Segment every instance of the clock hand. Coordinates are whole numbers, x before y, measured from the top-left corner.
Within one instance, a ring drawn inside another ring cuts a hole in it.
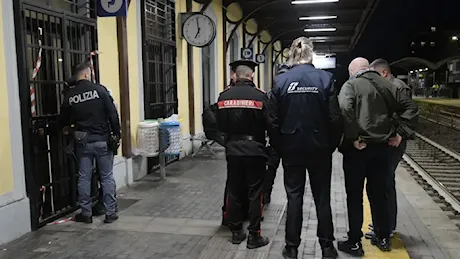
[[[195,38],[197,38],[201,30],[199,27],[196,35]]]

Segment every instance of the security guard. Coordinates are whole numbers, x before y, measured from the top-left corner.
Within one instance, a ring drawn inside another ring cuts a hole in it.
[[[113,153],[111,145],[112,140],[119,140],[121,135],[119,117],[113,102],[107,90],[101,86],[90,82],[91,74],[90,64],[84,63],[76,66],[75,73],[77,79],[76,86],[69,89],[64,98],[59,119],[60,125],[63,127],[71,125],[75,125],[74,135],[76,146],[76,153],[79,164],[78,195],[78,199],[81,207],[81,213],[75,216],[75,222],[92,223],[92,215],[91,184],[94,158],[96,160],[100,173],[104,204],[106,211],[105,223],[111,223],[119,219],[116,213],[115,184],[113,173]]]
[[[271,195],[276,175],[276,173],[280,163],[280,157],[276,152],[274,148],[270,145],[269,150],[269,157],[268,159],[266,175],[264,179],[264,196],[263,201],[264,205],[269,204],[271,201]],[[284,63],[279,66],[278,75],[280,75],[286,72],[290,69],[289,65]],[[268,93],[269,97],[272,93]]]
[[[265,133],[271,123],[268,117],[270,106],[269,101],[264,93],[253,84],[254,68],[257,64],[252,61],[236,61],[231,65],[236,67],[234,74],[236,84],[221,93],[218,100],[218,112],[217,117],[219,129],[226,134],[226,153],[228,176],[228,216],[229,227],[233,234],[231,242],[238,245],[247,238],[243,228],[242,204],[244,200],[249,199],[249,219],[250,223],[248,227],[249,232],[247,248],[252,249],[264,246],[269,243],[269,239],[260,235],[260,224],[262,212],[261,198],[262,194],[263,178],[265,173],[267,156]]]
[[[271,98],[277,105],[277,114],[274,125],[281,135],[281,145],[274,147],[281,156],[284,170],[284,182],[288,200],[286,228],[286,244],[282,255],[287,258],[297,258],[300,241],[303,217],[303,199],[305,190],[306,176],[305,172],[308,170],[311,188],[316,208],[318,221],[317,234],[322,251],[323,258],[337,258],[338,254],[333,244],[334,239],[334,230],[330,202],[330,197],[332,162],[332,154],[338,144],[341,134],[337,129],[341,129],[342,123],[332,74],[315,68],[312,64],[313,52],[313,42],[304,36],[293,41],[290,50],[289,62],[293,67],[285,73],[275,78]]]

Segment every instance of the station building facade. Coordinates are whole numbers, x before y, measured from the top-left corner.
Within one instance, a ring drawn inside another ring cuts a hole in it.
[[[127,56],[123,58],[119,52],[121,26],[117,26],[117,18],[100,18],[96,16],[95,1],[81,0],[66,1],[58,0],[1,0],[0,5],[0,54],[0,95],[0,164],[2,168],[0,177],[0,244],[4,244],[44,225],[76,209],[76,186],[77,172],[74,159],[63,152],[68,140],[58,129],[56,122],[61,102],[65,79],[70,77],[72,66],[80,62],[91,60],[94,64],[95,80],[110,90],[119,111],[123,110],[129,114],[129,121],[122,117],[122,122],[129,131],[131,146],[128,153],[120,151],[113,162],[117,189],[130,184],[147,174],[147,160],[137,154],[137,129],[140,122],[147,119],[164,118],[177,113],[181,119],[181,125],[183,149],[181,157],[188,155],[200,144],[192,138],[203,134],[201,115],[206,105],[216,102],[218,95],[230,81],[229,62],[240,58],[241,47],[252,47],[255,53],[264,53],[267,60],[256,68],[255,84],[265,90],[270,90],[276,65],[284,61],[286,53],[267,31],[261,31],[255,19],[250,19],[239,25],[231,35],[232,30],[244,16],[237,2],[224,6],[221,0],[212,0],[207,6],[188,0],[130,0],[126,21],[127,45]],[[202,48],[190,47],[180,35],[180,13],[202,11],[214,21],[217,30],[215,39],[209,46]],[[36,66],[41,52],[41,65],[35,77],[33,72]],[[127,65],[128,73],[120,74],[121,68]],[[130,88],[120,87],[126,79]]]

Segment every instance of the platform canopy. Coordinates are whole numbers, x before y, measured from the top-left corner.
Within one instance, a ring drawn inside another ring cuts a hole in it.
[[[334,53],[347,52],[353,49],[367,25],[368,21],[376,7],[379,0],[240,0],[239,3],[243,11],[243,17],[251,18],[255,18],[258,24],[258,30],[266,30],[271,34],[272,38],[276,38],[281,41],[283,47],[289,46],[292,40],[300,36],[304,36],[313,37],[315,44],[315,50],[319,53]]]

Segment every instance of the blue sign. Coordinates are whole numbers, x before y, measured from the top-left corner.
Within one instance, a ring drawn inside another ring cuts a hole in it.
[[[110,17],[127,16],[127,11],[128,5],[127,0],[98,0],[98,16],[101,17]]]

